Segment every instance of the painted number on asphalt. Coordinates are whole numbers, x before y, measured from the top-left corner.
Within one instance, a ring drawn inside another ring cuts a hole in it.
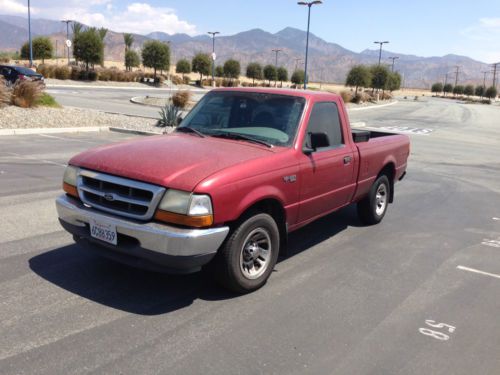
[[[445,323],[438,323],[433,320],[426,320],[425,322],[427,326],[431,327],[434,329],[426,328],[419,328],[419,332],[424,335],[429,336],[433,338],[441,341],[445,341],[449,340],[450,336],[440,331],[446,331],[444,332],[448,333],[452,333],[455,331],[456,327],[450,325]]]
[[[403,133],[417,134],[420,135],[428,135],[434,131],[432,129],[422,128],[416,128],[400,126],[394,126],[392,127],[383,127],[380,129],[391,131]]]
[[[485,239],[480,243],[483,245],[493,247],[500,248],[500,240],[493,240]]]

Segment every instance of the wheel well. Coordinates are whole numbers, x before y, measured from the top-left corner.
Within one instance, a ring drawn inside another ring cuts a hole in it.
[[[244,220],[256,213],[266,213],[270,215],[275,220],[279,230],[280,234],[280,253],[284,253],[286,252],[288,233],[286,221],[286,213],[282,205],[278,200],[274,199],[265,199],[255,203],[244,211],[240,216],[237,221],[233,225]]]
[[[394,199],[395,168],[395,167],[394,163],[390,162],[385,165],[379,173],[377,177],[377,178],[383,175],[387,176],[389,180],[390,188],[390,193],[389,202],[392,203]]]

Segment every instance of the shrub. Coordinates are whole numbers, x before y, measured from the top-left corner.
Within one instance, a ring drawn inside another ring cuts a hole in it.
[[[480,97],[484,96],[485,91],[484,86],[476,86],[475,91],[475,95]]]
[[[347,91],[342,91],[340,94],[344,102],[345,103],[349,103],[353,100],[353,96],[351,92]]]
[[[175,85],[179,85],[183,83],[183,79],[180,77],[176,75],[172,75],[171,78],[171,82]]]
[[[108,69],[98,70],[98,80],[103,81],[109,81],[111,78],[111,74],[109,70]]]
[[[458,95],[462,95],[464,92],[464,86],[460,85],[458,85],[453,88],[453,94]]]
[[[222,79],[222,81],[221,85],[224,87],[238,87],[240,83],[240,81],[239,80],[229,79]]]
[[[468,96],[474,95],[474,86],[472,85],[469,85],[465,86],[464,90],[464,94]]]
[[[0,107],[1,107],[10,103],[11,99],[11,94],[10,90],[6,87],[6,83],[4,78],[2,77],[4,76],[0,76]]]
[[[443,91],[443,84],[439,82],[432,84],[431,91],[433,93],[439,93]]]
[[[35,106],[36,102],[42,94],[42,89],[41,85],[37,82],[27,81],[22,81],[14,86],[12,93],[11,102],[14,105],[24,108],[30,108]]]
[[[493,85],[486,90],[485,95],[487,98],[492,99],[496,98],[497,94],[497,90]]]
[[[190,84],[190,78],[188,76],[184,76],[183,79],[183,83],[187,85]]]
[[[71,72],[70,78],[73,80],[78,80],[80,75],[80,68],[76,67],[72,67]]]
[[[380,99],[383,100],[388,100],[392,99],[392,95],[391,94],[387,92],[383,92],[380,96]]]
[[[96,81],[97,79],[97,72],[94,70],[90,70],[88,73],[87,77],[89,81]]]
[[[361,87],[368,87],[371,82],[371,73],[369,68],[363,65],[357,65],[350,70],[346,79],[346,86],[355,87],[355,93],[357,96],[358,88]]]
[[[172,101],[173,105],[181,109],[187,108],[186,107],[189,101],[191,95],[189,91],[183,91],[179,91],[175,93],[172,97]]]
[[[65,80],[69,79],[71,76],[71,74],[70,69],[66,66],[58,66],[55,68],[54,75],[54,76],[56,79]]]
[[[55,99],[55,98],[48,94],[44,92],[40,95],[40,96],[35,102],[35,106],[43,106],[48,107],[59,108],[60,106]]]
[[[179,122],[179,119],[180,109],[172,103],[168,103],[160,112],[159,111],[160,117],[158,120],[157,126],[160,127],[168,127],[166,126],[172,127],[177,126]]]

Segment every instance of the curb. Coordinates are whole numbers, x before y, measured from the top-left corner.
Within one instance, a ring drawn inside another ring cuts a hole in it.
[[[132,97],[130,100],[131,103],[148,107],[157,108],[163,108],[163,106],[150,104],[148,104],[144,103],[138,100],[141,98],[145,98],[142,96],[135,96],[137,97]]]
[[[351,109],[349,108],[346,110],[351,111],[359,111],[373,109],[385,107],[393,105],[398,103],[399,101],[397,100],[395,100],[391,102],[386,104],[374,105],[365,107],[357,108],[353,108]]]
[[[149,136],[153,136],[162,135],[162,133],[151,132],[149,131],[144,131],[129,129],[113,127],[108,127],[109,131],[127,134],[144,135]]]
[[[84,127],[62,128],[40,128],[18,129],[0,129],[0,136],[19,135],[41,134],[64,133],[92,132],[101,131],[108,131],[110,127],[104,126],[99,127]]]

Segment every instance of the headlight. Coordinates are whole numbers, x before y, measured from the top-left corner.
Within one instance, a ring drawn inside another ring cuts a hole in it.
[[[78,168],[74,167],[75,166],[68,165],[65,170],[63,180],[63,189],[66,193],[70,195],[78,198],[78,194],[76,186],[77,184]]]
[[[167,191],[159,205],[155,218],[165,222],[196,227],[204,227],[212,225],[213,221],[213,213],[211,200],[208,195],[197,194],[171,189]]]

